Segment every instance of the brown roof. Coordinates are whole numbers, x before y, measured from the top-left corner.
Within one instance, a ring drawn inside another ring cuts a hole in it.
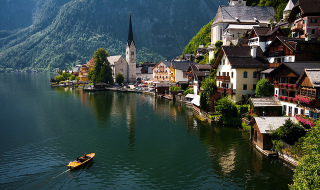
[[[297,82],[297,84],[299,84],[303,77],[303,75],[307,75],[307,76],[315,89],[316,87],[319,88],[320,86],[320,68],[314,68],[312,69],[305,69],[304,73],[301,75],[300,76]]]
[[[232,68],[267,68],[269,67],[269,63],[262,54],[263,53],[260,47],[257,47],[257,54],[256,58],[252,58],[251,53],[251,47],[247,46],[222,46],[222,50],[226,55],[230,63]]]
[[[320,14],[320,0],[298,0],[298,1],[295,5],[293,9],[297,8],[295,7],[300,7],[300,8],[304,14],[317,13],[318,13],[319,16]]]
[[[251,101],[254,107],[282,107],[282,105],[277,97],[262,97],[260,98],[251,98]]]

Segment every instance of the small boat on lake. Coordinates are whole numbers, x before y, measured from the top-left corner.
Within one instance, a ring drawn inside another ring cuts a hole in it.
[[[73,161],[70,161],[68,165],[67,166],[68,169],[74,169],[86,164],[87,163],[91,160],[92,160],[95,155],[95,153],[92,153],[88,154],[83,155],[85,156],[80,157]]]

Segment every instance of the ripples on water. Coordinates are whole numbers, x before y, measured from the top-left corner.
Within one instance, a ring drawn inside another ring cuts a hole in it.
[[[252,148],[248,140],[249,135],[234,129],[208,125],[194,118],[190,107],[145,95],[139,94],[125,94],[109,92],[85,93],[81,91],[61,88],[49,88],[47,82],[51,76],[45,74],[31,75],[0,74],[0,84],[4,84],[0,92],[0,105],[7,109],[0,111],[2,121],[0,139],[0,155],[2,159],[0,167],[0,189],[286,189],[292,178],[292,171],[280,161],[267,158]],[[84,167],[70,172],[65,168],[69,161],[81,156],[85,152],[96,152],[95,160]]]

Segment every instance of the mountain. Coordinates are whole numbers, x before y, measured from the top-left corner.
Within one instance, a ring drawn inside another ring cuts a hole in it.
[[[0,69],[9,68],[19,69],[28,68],[38,68],[50,70],[57,67],[62,68],[85,63],[92,58],[93,53],[99,48],[104,48],[112,55],[120,54],[124,55],[127,37],[129,21],[129,12],[132,12],[134,39],[137,49],[138,62],[148,60],[157,62],[163,59],[171,59],[180,54],[189,41],[199,30],[205,24],[214,18],[219,2],[210,0],[164,0],[160,1],[138,0],[133,1],[125,0],[7,0],[0,3],[1,10],[0,19]],[[228,0],[224,0],[225,5]]]

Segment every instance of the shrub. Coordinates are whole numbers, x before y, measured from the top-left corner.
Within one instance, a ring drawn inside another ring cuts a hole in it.
[[[183,95],[186,96],[188,94],[194,94],[194,89],[193,88],[189,88],[183,92]]]

